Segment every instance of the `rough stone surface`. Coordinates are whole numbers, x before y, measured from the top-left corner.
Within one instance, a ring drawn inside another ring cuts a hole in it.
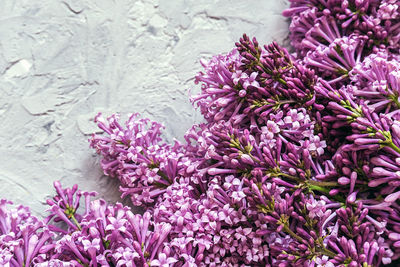
[[[119,197],[117,182],[103,175],[99,165],[99,157],[88,146],[89,135],[97,129],[92,118],[100,111],[105,114],[139,112],[145,116],[163,123],[166,127],[165,137],[169,140],[176,136],[180,140],[188,127],[202,119],[188,101],[188,88],[194,88],[193,77],[200,70],[199,59],[230,50],[243,32],[258,38],[261,44],[272,41],[285,42],[287,34],[287,22],[280,14],[287,5],[285,0],[202,0],[0,0],[0,122],[0,198],[7,198],[17,203],[31,206],[36,214],[41,213],[45,199],[53,192],[52,181],[59,178],[64,185],[80,184],[82,189],[99,191],[101,196],[111,201],[117,201]]]

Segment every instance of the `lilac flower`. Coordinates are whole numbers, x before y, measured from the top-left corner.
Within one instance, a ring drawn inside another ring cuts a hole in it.
[[[165,267],[172,266],[170,265],[178,261],[177,259],[171,257],[167,257],[166,254],[162,253],[160,253],[158,257],[158,259],[154,260],[151,262],[151,266],[156,266]]]
[[[267,139],[270,140],[274,138],[274,135],[280,132],[280,128],[274,121],[268,120],[266,126],[261,127],[262,134],[264,134]]]
[[[113,255],[117,262],[117,265],[115,266],[133,266],[135,260],[139,259],[139,254],[135,251],[128,247],[122,248],[124,247],[121,247],[117,248],[114,254],[115,255]]]
[[[225,56],[216,56],[208,62],[201,62],[206,72],[204,73],[199,73],[196,77],[196,83],[203,82],[202,94],[196,96],[191,99],[192,102],[196,102],[205,118],[209,120],[215,119],[218,120],[222,119],[226,116],[234,116],[237,111],[235,110],[238,103],[243,96],[235,89],[240,88],[245,92],[249,85],[254,84],[254,75],[258,75],[256,73],[252,76],[251,81],[247,81],[250,77],[246,74],[238,70],[241,61],[241,57],[237,50],[233,50]],[[247,84],[246,88],[242,85]]]
[[[185,136],[186,144],[167,145],[161,141],[159,124],[131,117],[124,128],[118,122],[118,116],[109,117],[108,122],[98,117],[99,126],[110,137],[94,136],[91,143],[102,156],[105,173],[120,178],[123,196],[129,195],[135,205],[142,205],[146,211],[143,215],[134,215],[120,204],[111,206],[100,200],[91,202],[84,215],[76,215],[77,224],[69,221],[70,214],[75,216],[77,205],[62,189],[52,206],[53,217],[66,221],[72,236],[56,242],[56,254],[65,246],[69,256],[89,265],[99,264],[172,266],[229,266],[254,265],[355,266],[387,264],[400,257],[400,209],[397,203],[400,193],[398,178],[400,151],[400,127],[398,109],[398,56],[393,54],[398,36],[397,1],[311,1],[293,0],[289,10],[284,13],[292,18],[291,37],[297,51],[303,58],[299,60],[275,43],[261,47],[256,40],[244,35],[229,54],[216,56],[202,64],[205,70],[196,76],[196,83],[201,83],[201,93],[190,100],[200,108],[206,122],[191,128]],[[77,196],[91,197],[78,191]]]
[[[315,68],[322,77],[328,79],[329,83],[335,83],[339,82],[343,84],[343,80],[348,79],[349,73],[362,59],[365,42],[367,39],[365,36],[352,35],[346,36],[334,40],[327,45],[320,45],[308,53],[304,61],[307,65]]]
[[[53,235],[42,221],[31,214],[28,208],[21,206],[11,209],[7,206],[12,204],[11,202],[4,200],[0,200],[0,261],[3,266],[28,266],[37,260],[39,261],[43,260],[40,256],[41,252],[39,252],[47,247],[53,247]],[[52,254],[48,253],[44,258],[49,258]]]
[[[279,108],[287,109],[291,106],[309,106],[314,105],[319,108],[323,107],[316,105],[313,90],[315,78],[314,72],[300,64],[284,49],[280,47],[275,43],[261,49],[256,39],[250,40],[245,34],[237,44],[237,48],[224,56],[217,56],[207,63],[202,62],[206,72],[199,73],[196,77],[196,82],[202,83],[202,90],[199,95],[192,97],[192,102],[197,104],[208,122],[224,120],[238,126],[245,126],[250,122],[254,128],[260,123],[266,122],[265,116]]]
[[[399,86],[400,76],[400,69],[397,58],[390,58],[387,52],[382,51],[376,54],[373,54],[366,58],[353,69],[354,75],[353,79],[356,85],[350,85],[348,90],[352,92],[355,96],[364,98],[371,108],[378,112],[382,111],[386,113],[396,110],[400,107],[399,98],[400,90]]]
[[[377,14],[380,19],[386,20],[395,19],[399,17],[400,15],[399,11],[400,13],[399,2],[396,0],[383,0],[385,1],[381,1],[381,3],[379,7],[378,14]]]
[[[315,263],[318,264],[315,266],[320,267],[334,267],[334,264],[333,263],[329,261],[329,257],[325,255],[320,258],[319,257],[315,259]]]
[[[59,259],[67,262],[71,262],[77,260],[79,263],[91,266],[145,266],[149,262],[164,261],[162,254],[169,256],[169,251],[164,244],[168,240],[171,229],[171,225],[167,223],[154,223],[151,215],[147,212],[142,215],[132,213],[129,208],[118,203],[114,205],[109,205],[103,200],[86,201],[90,204],[85,210],[85,214],[79,214],[79,210],[75,210],[72,218],[79,218],[71,221],[77,226],[70,229],[70,234],[62,235],[60,239],[55,241],[54,250],[52,254],[52,259]],[[55,184],[58,194],[62,194],[65,192],[71,192],[70,188],[64,189],[57,181]],[[59,209],[50,209],[54,216],[60,216]],[[41,261],[51,263],[50,259],[44,259]],[[81,192],[74,186],[72,191]],[[56,204],[49,202],[54,208]],[[67,199],[74,199],[72,195]],[[68,225],[68,221],[63,221]]]
[[[95,148],[103,157],[102,164],[105,174],[118,177],[121,183],[120,189],[123,193],[123,196],[130,196],[134,205],[140,206],[144,203],[150,205],[154,204],[155,199],[164,192],[166,187],[170,185],[177,175],[183,163],[179,161],[183,156],[181,151],[182,147],[177,141],[174,146],[161,143],[161,131],[162,125],[151,121],[147,119],[138,119],[138,114],[131,115],[126,123],[126,130],[118,122],[119,116],[114,115],[108,118],[108,125],[100,113],[96,119],[100,128],[106,132],[110,137],[105,137],[98,135],[93,135],[91,142],[91,146]]]
[[[122,197],[129,196],[133,204],[141,207],[142,213],[134,214],[131,208],[120,203],[110,204],[102,199],[92,199],[96,192],[82,192],[77,185],[64,189],[57,180],[54,184],[56,195],[47,201],[49,216],[42,220],[34,217],[26,207],[9,208],[9,202],[0,200],[0,266],[171,266],[178,267],[201,266],[374,266],[398,264],[400,257],[400,91],[398,43],[400,39],[399,1],[313,0],[291,0],[291,6],[284,14],[292,18],[290,38],[298,54],[291,54],[276,43],[261,47],[257,40],[244,34],[231,52],[200,62],[205,69],[196,76],[196,83],[201,83],[201,92],[190,99],[200,110],[206,121],[190,128],[184,137],[185,143],[166,144],[161,137],[161,125],[133,114],[122,126],[118,114],[105,119],[98,115],[95,120],[104,134],[91,136],[91,145],[102,157],[101,164],[105,174],[119,179]]]
[[[332,42],[331,38],[334,36],[338,38],[351,35],[353,33],[360,35],[366,35],[368,38],[368,47],[382,47],[384,46],[399,47],[395,44],[398,38],[397,24],[390,21],[397,18],[397,5],[392,1],[356,1],[352,0],[344,1],[307,1],[291,0],[291,7],[283,12],[284,16],[291,17],[290,36],[292,44],[300,55],[304,56],[311,47],[308,45],[314,41],[319,42],[328,43]]]
[[[324,140],[320,140],[320,137],[318,136],[311,135],[309,141],[310,142],[303,142],[301,141],[303,147],[308,149],[312,155],[316,156],[320,156],[323,155],[324,151],[324,148],[326,148],[326,141]]]
[[[306,202],[306,207],[309,213],[309,217],[312,219],[318,217],[322,218],[325,212],[325,207],[326,203],[324,200],[318,201],[312,198]]]

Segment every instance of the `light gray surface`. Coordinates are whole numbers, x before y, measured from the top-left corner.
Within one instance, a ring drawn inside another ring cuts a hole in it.
[[[221,0],[217,1],[175,0],[0,0],[0,122],[0,196],[31,207],[35,213],[42,213],[44,200],[53,192],[52,181],[59,178],[64,185],[79,184],[82,189],[99,191],[101,196],[110,201],[117,201],[119,197],[117,183],[102,175],[98,158],[88,144],[89,134],[97,129],[92,120],[99,110],[105,114],[139,112],[166,125],[166,135],[171,141],[173,137],[181,139],[186,129],[201,118],[188,101],[188,88],[194,88],[193,77],[201,69],[198,62],[200,58],[229,51],[244,32],[259,39],[261,44],[274,40],[282,43],[287,34],[287,22],[280,14],[287,5],[286,0]]]

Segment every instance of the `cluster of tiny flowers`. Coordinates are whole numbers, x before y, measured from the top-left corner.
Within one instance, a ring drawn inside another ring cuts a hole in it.
[[[77,185],[64,189],[58,181],[53,184],[57,194],[51,199],[47,200],[49,216],[41,220],[31,215],[28,208],[20,206],[16,208],[9,208],[10,202],[2,200],[0,204],[0,266],[52,266],[56,267],[65,266],[168,266],[178,260],[170,256],[171,250],[167,244],[168,236],[171,230],[171,224],[162,222],[155,223],[150,213],[146,211],[143,215],[133,214],[129,207],[125,207],[121,204],[109,205],[102,199],[91,200],[97,193],[80,191]],[[80,198],[85,204],[84,209],[79,209]]]
[[[368,48],[380,47],[384,47],[392,49],[398,49],[400,37],[400,1],[396,0],[288,0],[291,4],[290,8],[284,11],[283,15],[291,18],[290,31],[290,37],[293,45],[297,52],[304,56],[310,51],[314,50],[321,44],[328,45],[337,39],[354,34],[358,36],[365,36],[367,39],[366,44]]]
[[[394,0],[289,0],[291,4],[290,8],[284,11],[284,15],[291,18],[290,31],[291,43],[295,49],[297,54],[303,58],[306,65],[312,67],[319,76],[327,79],[332,83],[344,80],[351,75],[351,71],[363,57],[382,49],[395,53],[399,53],[400,29],[400,1]]]
[[[256,39],[243,35],[230,52],[201,62],[204,70],[196,75],[195,82],[201,86],[201,91],[189,98],[204,116],[204,122],[191,127],[184,137],[184,142],[166,143],[162,138],[162,125],[133,114],[123,124],[118,114],[104,119],[100,113],[95,119],[103,134],[93,134],[89,143],[101,156],[101,163],[104,173],[119,180],[121,197],[129,197],[133,205],[141,208],[144,214],[133,214],[129,207],[120,204],[110,205],[101,199],[94,199],[96,192],[81,192],[75,184],[72,188],[63,188],[59,182],[55,182],[56,195],[47,201],[49,216],[42,220],[31,215],[26,207],[11,208],[6,200],[0,200],[0,266],[165,266],[181,267],[208,266],[249,266],[374,267],[392,264],[400,266],[400,57],[399,53],[400,27],[400,0],[290,0],[292,6],[283,14],[291,18],[290,37],[296,53],[292,54],[276,43],[261,46]],[[79,209],[80,202],[84,203],[84,208]]]
[[[177,142],[173,145],[163,143],[160,136],[162,125],[147,119],[142,119],[138,118],[139,114],[131,114],[125,124],[126,129],[118,123],[119,115],[113,115],[106,120],[99,114],[95,119],[99,127],[110,136],[95,136],[91,141],[91,146],[97,150],[103,157],[101,164],[105,174],[114,177],[118,177],[120,184],[120,189],[123,193],[122,196],[130,196],[133,204],[137,206],[149,206],[153,205],[158,196],[164,193],[166,188],[172,184],[179,171],[183,167],[180,159],[184,156],[181,145]]]

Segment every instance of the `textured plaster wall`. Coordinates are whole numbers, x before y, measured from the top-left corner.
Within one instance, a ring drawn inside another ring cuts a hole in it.
[[[116,202],[119,196],[116,182],[103,175],[99,165],[99,157],[87,146],[90,133],[97,130],[92,119],[100,111],[105,114],[137,112],[166,124],[166,137],[170,140],[174,137],[180,139],[190,125],[201,120],[199,114],[193,110],[188,100],[188,88],[194,88],[193,77],[200,70],[199,59],[215,54],[229,51],[244,32],[257,37],[262,44],[273,40],[283,43],[287,35],[287,23],[280,13],[287,5],[285,0],[73,0],[0,0],[0,198],[7,198],[15,202],[31,206],[35,213],[41,213],[44,201],[53,191],[52,181],[59,178],[64,185],[80,184],[82,189],[99,191],[101,196]]]

